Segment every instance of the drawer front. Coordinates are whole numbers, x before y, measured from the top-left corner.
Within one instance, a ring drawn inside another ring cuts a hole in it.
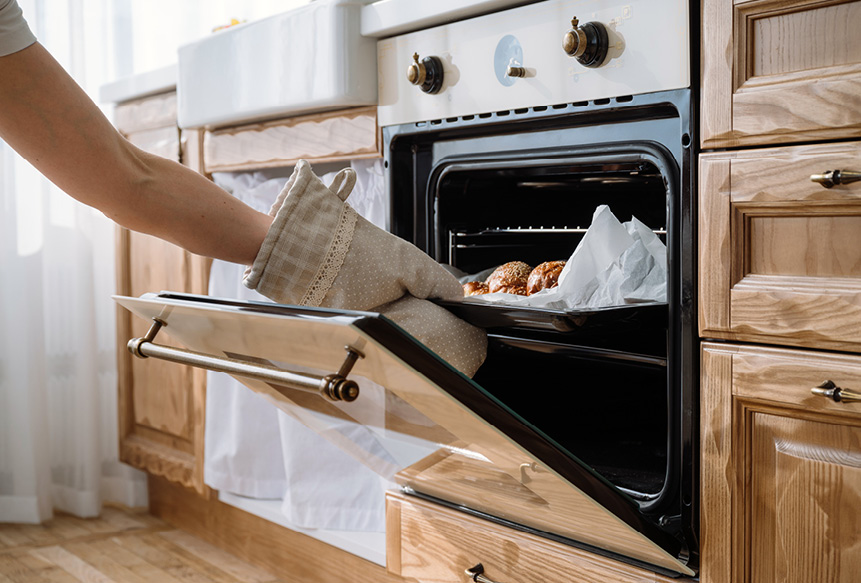
[[[365,107],[351,110],[297,117],[266,123],[206,132],[204,140],[204,163],[206,172],[239,171],[293,165],[301,158],[314,162],[328,162],[381,157],[381,143],[376,114],[376,107]]]
[[[152,129],[167,127],[176,127],[177,103],[177,97],[175,92],[161,94],[142,98],[117,105],[115,109],[115,124],[118,130],[125,135]]]
[[[682,582],[690,579],[672,579],[568,546],[515,530],[428,502],[394,493],[387,495],[387,570],[393,574],[427,583],[467,583],[470,579],[464,571],[482,564],[484,577],[498,583],[569,583],[573,581],[580,583],[657,583]]]
[[[861,128],[861,39],[861,0],[705,0],[703,4],[702,28],[703,73],[702,112],[702,135],[704,147],[731,147],[741,145],[787,143],[820,139],[850,138],[856,136]]]
[[[810,179],[829,170],[861,170],[861,143],[850,143],[702,155],[700,161],[699,233],[700,330],[701,336],[844,350],[861,351],[861,181],[826,188]]]

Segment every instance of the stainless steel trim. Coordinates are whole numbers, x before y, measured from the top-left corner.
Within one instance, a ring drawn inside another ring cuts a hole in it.
[[[353,401],[358,397],[360,390],[356,382],[346,378],[356,361],[364,356],[361,352],[349,346],[345,347],[348,355],[337,373],[322,376],[295,372],[264,364],[251,363],[240,359],[214,356],[198,352],[156,344],[153,341],[158,332],[167,323],[154,318],[152,325],[144,337],[131,339],[128,344],[129,352],[140,358],[151,357],[219,372],[223,372],[278,385],[282,385],[295,389],[319,394],[332,401]]]

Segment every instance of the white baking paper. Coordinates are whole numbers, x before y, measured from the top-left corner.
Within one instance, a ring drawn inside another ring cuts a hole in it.
[[[667,278],[666,259],[666,247],[648,227],[635,218],[622,225],[605,204],[595,210],[592,223],[560,274],[558,286],[529,296],[498,293],[470,297],[466,300],[471,303],[485,301],[509,305],[538,307],[563,310],[571,310],[615,306],[644,302],[665,302]]]

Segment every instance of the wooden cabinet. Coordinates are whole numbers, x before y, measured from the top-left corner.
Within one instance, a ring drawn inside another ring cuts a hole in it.
[[[146,334],[148,324],[123,309],[117,309],[118,338],[120,459],[130,465],[194,489],[203,495],[207,490],[203,482],[203,439],[205,404],[205,373],[198,369],[166,362],[134,359],[125,348],[126,340]],[[117,251],[117,294],[135,296],[148,292],[164,290],[207,293],[209,261],[156,238],[118,228]],[[196,132],[180,132],[176,125],[176,93],[165,93],[121,104],[116,107],[116,126],[132,143],[147,151],[200,169],[200,135]]]
[[[540,581],[546,583],[567,583],[574,581],[585,583],[660,583],[681,582],[689,579],[671,579],[581,550],[522,532],[412,497],[391,493],[387,498],[387,570],[392,574],[426,583],[456,583],[468,580],[465,571],[480,565],[480,571],[488,579],[502,583]]]
[[[861,169],[861,141],[830,144],[709,153],[700,157],[699,235],[700,239],[700,330],[705,337],[842,350],[861,351],[861,182],[827,188],[811,181],[810,176],[837,169]]]
[[[702,501],[702,582],[762,582],[855,581],[861,565],[861,402],[837,402],[810,392],[827,380],[847,389],[861,389],[861,356],[726,344],[708,343],[703,345],[701,438],[703,458]]]
[[[702,147],[699,169],[699,325],[701,338],[730,342],[703,342],[701,366],[701,581],[705,583],[854,581],[861,566],[861,533],[858,503],[861,492],[861,403],[838,402],[810,391],[828,381],[844,389],[861,391],[861,182],[825,186],[811,180],[829,171],[861,171],[861,35],[861,2],[833,0],[702,0]],[[770,146],[734,151],[736,146]]]
[[[732,147],[744,145],[786,143],[828,139],[849,139],[857,137],[861,131],[861,25],[861,0],[702,0],[702,90],[701,133],[704,147]]]

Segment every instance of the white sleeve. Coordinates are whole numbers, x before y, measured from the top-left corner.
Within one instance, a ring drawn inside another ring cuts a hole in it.
[[[36,42],[36,38],[30,30],[23,16],[23,14],[16,0],[0,0],[0,57],[19,51],[27,47]]]

